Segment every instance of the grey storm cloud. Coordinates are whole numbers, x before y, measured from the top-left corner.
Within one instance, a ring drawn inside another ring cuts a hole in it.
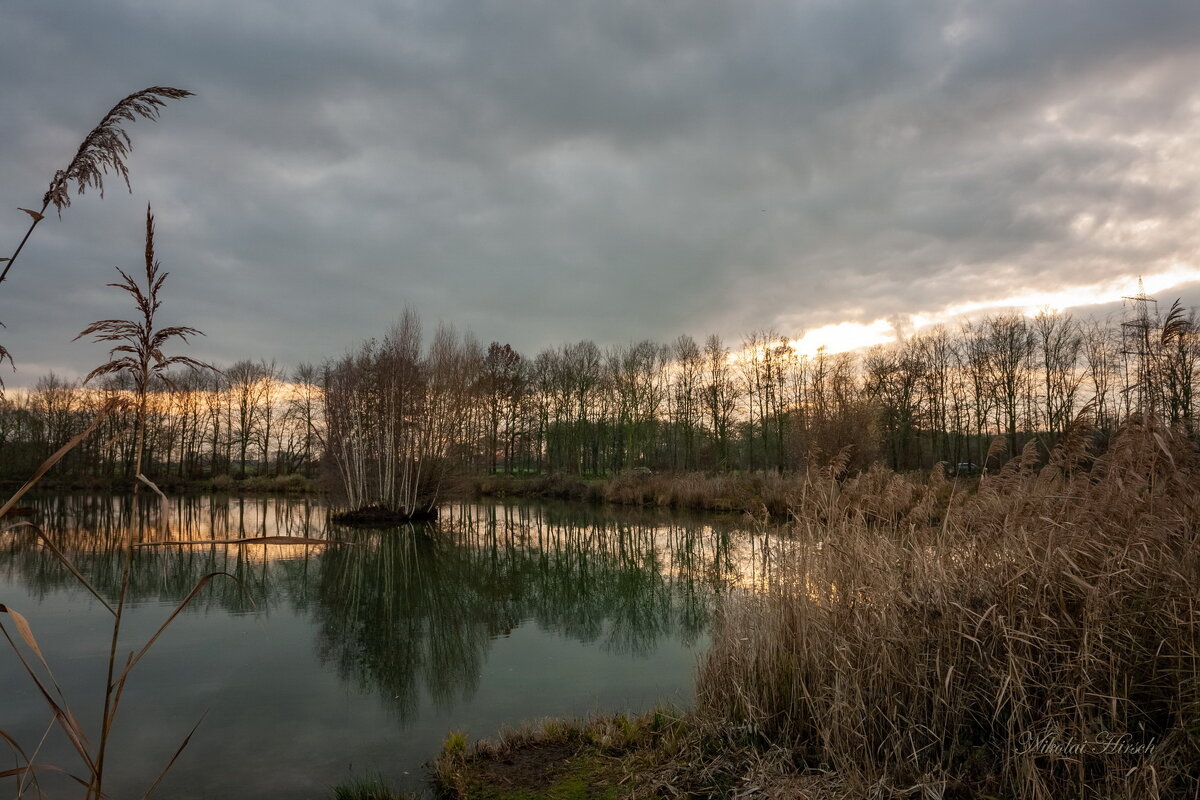
[[[25,220],[15,207],[32,205],[87,131],[120,96],[151,85],[179,86],[198,96],[168,105],[159,123],[133,122],[132,196],[113,179],[103,200],[89,195],[40,227],[0,292],[3,342],[18,359],[17,385],[47,370],[80,375],[104,353],[70,339],[92,320],[124,313],[112,266],[138,266],[145,204],[155,205],[161,261],[169,272],[164,317],[206,330],[192,354],[218,362],[264,357],[285,365],[325,359],[385,330],[404,307],[527,351],[588,337],[603,344],[718,332],[733,342],[752,329],[775,326],[790,334],[842,321],[865,323],[1043,287],[1067,287],[1191,264],[1200,236],[1193,153],[1200,142],[1200,94],[1192,86],[1200,64],[1200,7],[1193,2],[938,0],[567,2],[334,2],[310,0],[162,4],[141,0],[48,0],[0,9],[0,66],[5,112],[0,118],[0,244],[19,241]]]

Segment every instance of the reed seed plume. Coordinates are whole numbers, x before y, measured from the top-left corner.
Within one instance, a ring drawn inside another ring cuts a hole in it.
[[[189,337],[204,335],[202,331],[189,326],[177,326],[155,329],[155,315],[161,304],[159,293],[169,273],[163,272],[154,252],[154,217],[148,204],[146,219],[145,273],[146,290],[130,275],[117,267],[122,281],[106,285],[126,291],[133,299],[141,315],[141,320],[106,319],[94,322],[76,336],[75,340],[88,336],[99,342],[121,342],[110,350],[110,360],[92,370],[85,379],[86,383],[97,377],[120,372],[128,372],[138,381],[139,391],[143,391],[151,375],[156,375],[170,386],[170,379],[164,372],[173,365],[182,365],[194,369],[216,370],[214,366],[186,356],[166,356],[161,348],[175,337],[186,343]]]
[[[121,177],[127,188],[131,189],[128,169],[125,161],[132,148],[132,141],[121,124],[143,118],[155,121],[167,100],[180,99],[192,96],[192,92],[170,87],[151,87],[130,95],[119,101],[84,139],[67,169],[56,172],[44,197],[43,210],[52,203],[61,216],[62,208],[70,206],[70,190],[73,185],[77,194],[83,195],[87,188],[94,188],[104,197],[104,178],[110,170]]]
[[[1178,340],[1191,331],[1193,325],[1179,299],[1175,299],[1163,324],[1160,336],[1161,345],[1166,346]]]
[[[19,208],[32,218],[29,227],[11,256],[0,261],[5,266],[0,274],[0,282],[4,281],[23,248],[50,205],[54,205],[60,217],[63,208],[70,206],[70,193],[73,186],[77,194],[83,195],[88,188],[94,188],[104,197],[104,178],[110,170],[118,174],[131,191],[126,159],[132,149],[132,141],[122,125],[140,118],[156,120],[166,101],[185,98],[194,95],[190,91],[169,87],[150,87],[122,98],[83,140],[68,167],[55,173],[44,196],[41,211]],[[8,354],[6,350],[0,361]]]

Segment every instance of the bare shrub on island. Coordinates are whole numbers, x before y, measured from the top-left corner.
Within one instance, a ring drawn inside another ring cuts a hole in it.
[[[367,341],[357,351],[324,366],[323,377],[326,447],[348,509],[334,519],[355,524],[435,518],[439,493],[460,443],[483,360],[478,344],[444,327],[439,329],[428,349],[422,352],[420,320],[410,309],[381,341]]]

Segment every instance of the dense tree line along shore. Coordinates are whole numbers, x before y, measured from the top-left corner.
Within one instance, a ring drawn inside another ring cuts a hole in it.
[[[790,471],[849,448],[852,468],[880,460],[897,470],[927,468],[938,461],[994,467],[1007,455],[987,452],[992,437],[1003,436],[1009,457],[1033,440],[1047,453],[1081,412],[1104,436],[1133,411],[1152,411],[1168,422],[1192,425],[1196,401],[1197,323],[1177,304],[1161,319],[1141,300],[1123,322],[1105,324],[1047,311],[1032,318],[1010,313],[921,331],[898,343],[853,353],[802,355],[777,331],[757,331],[732,345],[711,334],[702,343],[685,335],[668,344],[645,341],[603,349],[587,340],[528,355],[495,342],[487,346],[444,326],[425,342],[417,315],[408,311],[385,337],[320,366],[302,365],[289,373],[272,363],[241,361],[216,374],[180,373],[151,391],[146,439],[146,474],[165,481],[319,474],[323,459],[357,504],[407,505],[416,501],[403,492],[436,485],[448,472],[607,475],[630,471]],[[108,400],[133,390],[122,376],[83,387],[51,373],[27,391],[10,391],[0,404],[0,452],[5,478],[18,479],[88,423]],[[79,480],[129,477],[134,431],[126,411],[117,411],[60,465],[59,477]]]

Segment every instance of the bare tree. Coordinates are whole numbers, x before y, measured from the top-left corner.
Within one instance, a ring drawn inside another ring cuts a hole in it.
[[[1042,372],[1043,398],[1046,427],[1053,440],[1047,443],[1047,452],[1064,432],[1074,417],[1077,396],[1083,377],[1083,371],[1078,368],[1083,350],[1083,338],[1078,326],[1070,315],[1043,311],[1032,321]]]
[[[1010,455],[1018,453],[1018,429],[1022,427],[1022,399],[1031,398],[1030,385],[1032,359],[1035,346],[1033,332],[1025,317],[1018,314],[1003,314],[985,318],[983,324],[986,338],[988,362],[992,386],[997,393],[999,415],[997,422],[1007,436]],[[1028,430],[1028,417],[1025,426]]]
[[[920,359],[921,348],[910,340],[896,347],[877,346],[869,351],[864,359],[864,381],[868,396],[876,405],[882,430],[886,438],[893,470],[910,469],[919,465],[919,454],[914,455],[912,451],[917,442],[919,431],[918,387],[925,376],[924,366]]]
[[[1093,321],[1082,330],[1082,348],[1086,375],[1090,388],[1096,427],[1109,432],[1115,427],[1121,404],[1118,396],[1121,365],[1119,344],[1112,330],[1099,322]]]
[[[420,322],[414,312],[407,311],[381,342],[367,341],[356,352],[326,366],[323,372],[326,446],[351,509],[360,512],[371,510],[386,518],[434,516],[440,485],[457,448],[463,445],[463,424],[469,412],[484,356],[475,340],[458,336],[451,328],[439,328],[426,354],[422,355]]]
[[[296,433],[299,449],[295,460],[290,466],[293,471],[297,466],[301,471],[310,472],[319,448],[324,448],[324,439],[320,423],[323,417],[322,406],[324,398],[320,386],[321,377],[318,370],[310,364],[302,363],[294,371],[292,379],[292,390],[288,400],[287,413],[289,421]]]
[[[242,360],[225,369],[226,385],[226,408],[227,428],[231,443],[237,447],[239,467],[237,477],[246,478],[248,458],[252,446],[263,442],[264,421],[268,414],[272,381],[268,376],[270,369],[266,363]],[[264,462],[261,467],[266,469],[266,455],[263,451]]]
[[[509,430],[503,438],[506,467],[511,470],[511,450],[513,419],[512,407],[517,397],[521,375],[522,357],[508,344],[501,346],[498,342],[491,342],[484,357],[481,376],[488,437],[487,454],[490,472],[494,473],[498,471],[502,427],[507,426]]]
[[[690,336],[680,335],[672,345],[671,354],[676,372],[671,394],[674,415],[672,420],[673,438],[678,440],[681,446],[676,447],[672,462],[674,467],[689,470],[695,469],[698,429],[702,411],[701,402],[701,391],[703,360],[701,349]]]

